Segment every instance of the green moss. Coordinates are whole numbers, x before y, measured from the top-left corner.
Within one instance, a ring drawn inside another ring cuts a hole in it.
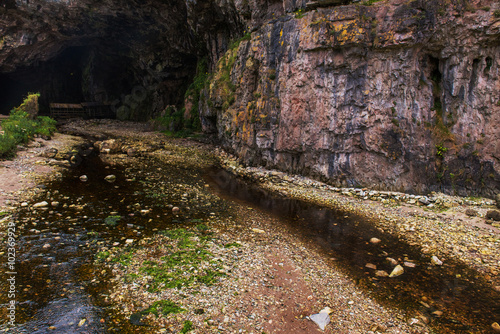
[[[104,221],[106,225],[113,227],[117,225],[121,218],[121,216],[109,216],[105,218]]]
[[[132,251],[125,252],[121,254],[117,257],[112,260],[112,262],[119,263],[124,266],[129,266],[131,263],[135,252],[134,250],[130,250]]]
[[[127,283],[131,283],[135,281],[142,276],[139,275],[134,273],[129,273],[131,274],[126,274],[124,277],[124,281]]]
[[[99,261],[102,261],[108,258],[111,254],[109,251],[101,251],[103,252],[99,252],[95,255],[95,259]]]
[[[237,39],[230,43],[229,48],[231,50],[233,50],[239,47],[239,46],[242,41],[251,40],[251,32],[248,32],[240,38]]]
[[[500,10],[495,10],[493,14],[495,16],[493,17],[499,18],[500,16]]]
[[[234,242],[232,243],[228,243],[224,245],[225,248],[229,248],[234,247],[238,248],[241,247],[241,244],[237,243],[238,242]]]
[[[180,332],[182,334],[188,333],[190,331],[194,329],[193,323],[191,321],[187,320],[184,323],[183,327]]]
[[[142,315],[153,314],[156,316],[162,315],[167,316],[170,314],[177,314],[183,312],[187,311],[186,310],[179,306],[177,304],[170,300],[162,300],[160,301],[154,302],[153,304],[146,309],[142,311],[141,312]]]
[[[226,275],[220,272],[220,262],[213,260],[214,256],[205,249],[205,241],[212,239],[207,234],[207,229],[201,228],[200,232],[189,231],[185,229],[176,229],[160,232],[164,235],[176,241],[175,245],[170,253],[162,257],[157,261],[145,261],[138,271],[153,278],[149,286],[148,291],[153,292],[161,291],[167,289],[187,287],[197,284],[211,285],[217,282],[219,277]]]

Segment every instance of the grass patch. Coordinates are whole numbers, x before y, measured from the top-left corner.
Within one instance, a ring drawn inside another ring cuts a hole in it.
[[[1,127],[4,132],[0,137],[0,158],[10,158],[15,156],[18,144],[23,144],[27,143],[33,139],[35,135],[50,137],[56,130],[56,121],[46,116],[42,116],[34,118],[34,116],[38,111],[38,100],[39,94],[32,94],[30,93],[20,106],[12,110],[8,119],[2,120]]]

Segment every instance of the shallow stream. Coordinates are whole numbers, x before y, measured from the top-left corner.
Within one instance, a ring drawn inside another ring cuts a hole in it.
[[[190,223],[207,217],[211,212],[224,213],[235,201],[275,216],[291,231],[301,236],[306,243],[324,254],[330,263],[355,279],[362,288],[382,303],[407,310],[413,315],[418,314],[438,332],[463,333],[487,332],[500,313],[500,294],[490,288],[480,275],[462,264],[448,261],[442,266],[433,266],[420,249],[381,232],[360,217],[290,199],[274,196],[217,168],[204,171],[196,171],[164,164],[155,159],[141,158],[139,164],[106,164],[96,155],[91,155],[79,165],[68,170],[61,179],[40,187],[43,193],[38,201],[59,202],[58,206],[35,209],[20,209],[15,218],[20,232],[17,265],[18,308],[16,321],[19,325],[8,332],[17,333],[148,333],[147,329],[134,326],[116,316],[105,299],[110,286],[108,273],[98,273],[93,261],[97,250],[134,242],[159,230]],[[222,199],[216,203],[199,203],[179,220],[172,213],[172,206],[185,206],[184,198],[173,194],[172,187],[203,186],[206,182]],[[366,268],[367,263],[376,265],[378,270],[392,271],[393,265],[387,262],[386,257],[413,263],[415,268],[405,267],[405,274],[396,278],[376,277],[373,270]],[[152,192],[146,190],[145,184],[160,184],[165,181],[167,186]],[[116,175],[116,182],[110,183],[103,178],[111,174]],[[368,242],[373,236],[384,241],[378,245]],[[83,174],[89,179],[85,183],[79,179]],[[7,298],[2,294],[0,302],[5,303]],[[111,217],[122,217],[118,220]]]

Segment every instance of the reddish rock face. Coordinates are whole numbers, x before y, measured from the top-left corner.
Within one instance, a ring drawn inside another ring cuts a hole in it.
[[[302,13],[285,14],[260,24],[252,34],[251,39],[242,41],[220,59],[208,92],[211,102],[202,107],[202,116],[216,124],[220,139],[246,163],[255,165],[260,164],[290,172],[311,175],[338,185],[363,186],[411,192],[443,191],[448,193],[493,195],[500,190],[500,102],[498,73],[500,69],[500,19],[493,14],[499,4],[492,4],[490,10],[441,5],[439,1],[384,1],[372,6],[354,5],[320,8]]]
[[[32,0],[8,0],[0,6],[0,103],[11,82],[24,82],[29,91],[41,91],[40,105],[48,104],[44,99],[68,96],[68,100],[51,102],[79,102],[83,99],[110,102],[120,118],[145,119],[161,114],[167,106],[181,107],[184,101],[190,101],[189,110],[198,105],[203,130],[218,135],[223,144],[248,164],[265,166],[316,177],[337,185],[370,187],[415,192],[442,191],[447,193],[493,195],[500,192],[500,82],[498,73],[500,68],[500,7],[497,1],[485,0],[467,6],[438,0],[387,0],[368,5],[340,0],[247,0],[212,1]],[[196,61],[203,57],[207,59],[212,78],[204,91],[197,93],[198,104],[183,96],[195,73]],[[230,43],[246,33],[245,39]]]

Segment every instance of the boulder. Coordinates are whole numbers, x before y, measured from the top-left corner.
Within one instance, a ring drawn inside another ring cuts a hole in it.
[[[500,212],[496,210],[489,210],[486,215],[486,219],[497,221],[500,221]]]

